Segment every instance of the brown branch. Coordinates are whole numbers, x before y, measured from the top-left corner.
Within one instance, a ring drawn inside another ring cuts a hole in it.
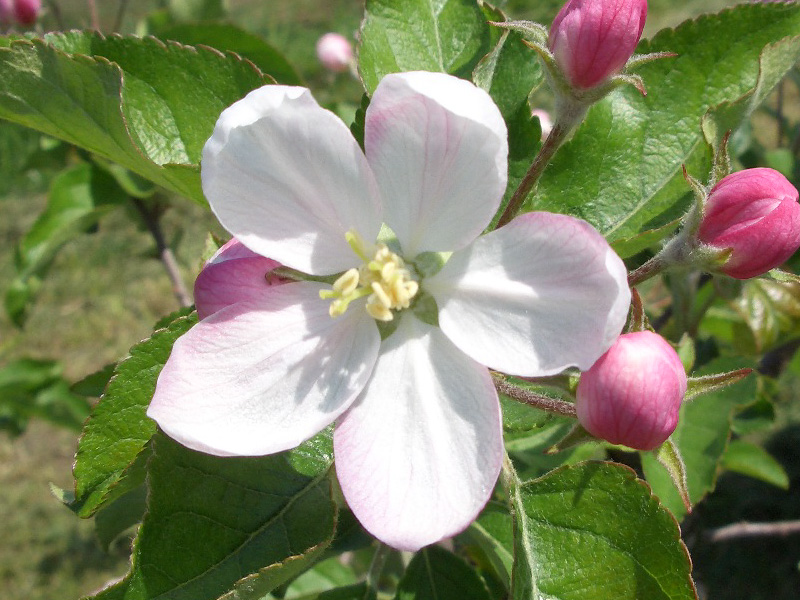
[[[87,4],[90,12],[91,26],[94,29],[99,32],[101,29],[99,15],[95,1],[96,0],[87,0]]]
[[[574,404],[561,400],[533,392],[516,386],[510,383],[501,376],[493,374],[494,383],[497,390],[502,393],[518,401],[551,413],[572,418],[576,418],[576,410]]]
[[[138,198],[131,198],[131,200],[137,210],[142,217],[155,242],[161,260],[164,266],[166,272],[172,284],[173,292],[181,307],[187,307],[192,305],[192,300],[190,295],[181,276],[179,268],[173,252],[166,242],[160,224],[158,217]]]
[[[707,539],[713,543],[727,541],[738,538],[771,536],[782,537],[800,533],[800,520],[798,521],[784,521],[757,523],[743,522],[729,525],[711,530],[707,532]]]
[[[120,0],[114,24],[112,31],[114,32],[121,33],[121,29],[124,17],[125,12],[128,6],[129,0]]]
[[[558,149],[564,142],[572,127],[556,122],[530,167],[512,196],[498,222],[497,227],[501,227],[511,221],[518,213],[528,195],[535,186],[550,160]]]

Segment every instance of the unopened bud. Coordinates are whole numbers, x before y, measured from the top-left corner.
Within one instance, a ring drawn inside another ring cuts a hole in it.
[[[41,7],[41,0],[14,0],[14,14],[16,19],[19,24],[29,26],[34,24],[38,18]]]
[[[647,13],[647,0],[569,0],[558,13],[549,31],[548,46],[561,70],[571,85],[580,88],[592,88],[619,72],[632,55],[641,36]]]
[[[0,24],[6,25],[11,23],[12,19],[13,9],[12,4],[12,0],[0,0]]]
[[[716,269],[736,279],[746,279],[760,275],[785,262],[800,246],[800,207],[797,190],[780,172],[767,168],[754,168],[737,172],[727,176],[714,186],[705,203],[697,238],[704,245],[731,253],[726,261]]]
[[[678,355],[662,337],[649,331],[622,334],[614,344],[589,370],[582,374],[577,390],[576,406],[578,419],[582,426],[593,435],[613,443],[641,450],[651,450],[661,445],[671,434],[677,425],[678,413],[687,388],[687,377]]]
[[[317,57],[324,67],[333,72],[343,72],[348,69],[353,60],[353,50],[352,45],[348,39],[337,33],[326,33],[317,41],[316,48]]]

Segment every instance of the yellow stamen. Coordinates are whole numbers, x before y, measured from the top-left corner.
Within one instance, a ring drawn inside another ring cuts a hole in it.
[[[379,321],[392,321],[393,311],[407,308],[419,290],[419,283],[412,278],[412,272],[406,268],[402,258],[390,250],[385,244],[369,245],[352,230],[346,233],[346,241],[363,262],[361,268],[352,268],[341,275],[332,285],[332,289],[319,291],[321,299],[332,299],[329,312],[333,318],[344,313],[352,301],[365,296],[369,296],[365,307],[368,314]]]

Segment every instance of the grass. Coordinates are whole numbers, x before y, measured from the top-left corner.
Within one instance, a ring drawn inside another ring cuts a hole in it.
[[[63,359],[67,378],[75,380],[123,356],[130,346],[149,334],[154,321],[178,307],[160,263],[152,258],[153,241],[127,211],[121,210],[105,218],[96,234],[84,236],[63,248],[45,281],[25,329],[17,332],[0,309],[0,363],[22,356]],[[94,540],[91,522],[77,519],[51,496],[48,484],[71,488],[71,464],[76,442],[74,434],[34,422],[25,434],[14,441],[0,435],[0,512],[3,516],[0,538],[0,586],[5,600],[68,600],[96,589],[127,570],[129,548],[124,540],[105,554]],[[352,37],[359,24],[362,6],[358,0],[229,0],[230,18],[263,37],[290,56],[312,87],[324,94],[331,82],[316,63],[313,43],[324,31],[336,31]],[[0,198],[0,282],[8,282],[13,274],[13,248],[45,204],[45,179],[31,172],[16,192]],[[209,229],[219,230],[210,214],[188,201],[176,201],[164,220],[164,230],[173,241],[185,281],[191,282],[199,266],[198,259]],[[684,18],[732,4],[723,0],[691,0],[677,4],[653,0],[646,35],[658,28],[677,25]],[[504,3],[514,17],[552,17],[561,1],[510,0]],[[84,0],[60,1],[65,20],[72,26],[89,25]],[[328,96],[357,102],[361,92],[357,83],[344,77],[336,80],[336,89]],[[155,1],[131,2],[124,30],[133,32],[136,18],[160,3]],[[117,3],[97,0],[101,21],[107,28],[113,21]]]

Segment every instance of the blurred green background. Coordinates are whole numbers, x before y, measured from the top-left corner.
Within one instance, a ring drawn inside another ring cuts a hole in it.
[[[169,281],[155,256],[153,240],[133,211],[117,211],[104,218],[95,232],[68,243],[58,254],[40,288],[24,328],[17,329],[0,309],[0,368],[24,357],[61,360],[65,380],[76,381],[125,355],[130,346],[148,335],[157,319],[179,308]],[[78,520],[51,495],[49,484],[70,489],[72,456],[76,445],[76,432],[33,419],[20,437],[0,433],[0,588],[4,600],[72,599],[90,592],[127,571],[130,539],[124,537],[105,552],[95,540],[92,522]],[[228,0],[224,19],[260,36],[284,53],[323,103],[339,102],[342,113],[355,109],[362,93],[359,83],[347,74],[333,75],[324,71],[316,59],[314,47],[319,35],[332,30],[354,40],[364,7],[360,0]],[[68,148],[57,164],[41,148],[41,136],[0,121],[0,295],[14,276],[14,249],[46,204],[48,186],[57,170],[72,159]],[[209,230],[224,235],[210,214],[191,202],[177,200],[166,210],[161,223],[188,286],[194,280]],[[787,494],[748,479],[744,488],[735,480],[723,479],[716,506],[724,505],[729,513],[712,512],[719,525],[740,518],[767,518],[781,512],[784,503],[800,505],[797,495],[798,468],[786,465],[796,484]],[[49,4],[37,30],[91,27],[93,4],[101,31],[111,34],[118,19],[119,3],[114,0],[63,0]],[[725,598],[754,598],[733,576],[742,569],[736,558],[747,554],[727,552],[727,545],[698,550],[698,564],[714,566],[705,579]],[[712,12],[735,3],[722,0],[651,0],[645,37],[703,12]],[[514,18],[528,18],[549,24],[562,2],[554,0],[510,0],[498,3]],[[144,18],[168,2],[136,0],[128,2],[119,30],[124,33],[142,32]],[[756,115],[756,129],[762,144],[774,143],[774,120],[768,113]],[[172,9],[189,22],[204,18],[194,12],[200,2],[172,1]],[[784,100],[786,115],[798,121],[796,88],[790,87]],[[755,503],[763,511],[752,515],[739,505],[749,495],[759,498]],[[800,433],[790,429],[781,435],[794,440],[790,454],[800,446]],[[794,396],[800,378],[786,383],[787,394]],[[763,557],[774,549],[758,550]],[[29,148],[22,156],[14,149]]]

